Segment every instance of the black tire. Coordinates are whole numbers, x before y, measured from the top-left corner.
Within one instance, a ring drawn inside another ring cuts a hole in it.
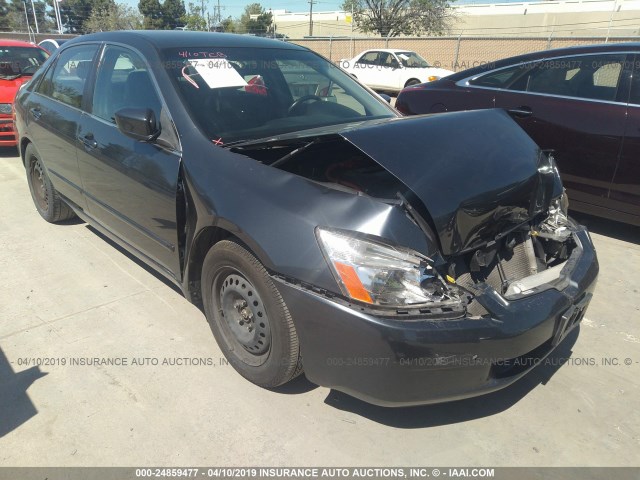
[[[39,154],[33,144],[29,144],[26,149],[25,154],[25,165],[29,187],[33,201],[39,214],[48,222],[55,223],[67,220],[75,217],[75,213],[62,199],[52,184]]]
[[[214,245],[206,255],[203,266],[201,280],[202,295],[206,316],[212,331],[225,357],[240,374],[253,383],[262,387],[270,388],[285,384],[303,372],[297,333],[287,306],[263,265],[248,251],[236,242],[225,240]]]
[[[421,83],[420,80],[413,78],[414,79],[409,79],[405,84],[405,88],[409,86],[411,86],[416,85]]]

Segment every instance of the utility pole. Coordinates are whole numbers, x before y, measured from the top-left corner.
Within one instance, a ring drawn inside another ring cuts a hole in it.
[[[27,32],[31,31],[30,30],[29,19],[27,9],[26,0],[23,0],[24,9],[25,13],[25,17],[27,25]]]
[[[32,11],[35,25],[36,29],[36,33],[39,34],[39,29],[36,14],[36,12],[33,0],[31,0]]]
[[[312,37],[313,35],[313,6],[315,2],[316,4],[315,0],[308,0],[308,2],[310,6],[310,10],[309,17],[310,15],[309,22],[309,36]]]
[[[52,0],[54,8],[54,12],[58,29],[58,33],[61,34],[63,33],[60,10],[58,3],[59,0]]]
[[[210,30],[210,19],[208,11],[205,8],[205,0],[201,0],[201,9],[200,13],[202,17],[205,22],[205,30],[208,31]]]

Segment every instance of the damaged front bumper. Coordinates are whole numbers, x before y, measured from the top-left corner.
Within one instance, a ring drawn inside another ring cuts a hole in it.
[[[465,398],[491,392],[507,386],[523,376],[545,358],[581,320],[594,290],[599,267],[593,245],[586,229],[578,227],[572,235],[577,245],[555,282],[537,286],[533,293],[507,298],[488,285],[483,285],[475,298],[489,314],[480,316],[468,314],[448,319],[436,319],[431,315],[405,318],[397,312],[387,315],[375,314],[359,306],[344,303],[318,292],[276,277],[278,288],[294,319],[300,341],[306,376],[314,383],[339,390],[371,403],[386,406],[402,406],[435,403]]]

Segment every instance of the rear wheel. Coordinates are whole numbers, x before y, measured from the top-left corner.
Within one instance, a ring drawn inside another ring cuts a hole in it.
[[[29,144],[26,149],[25,154],[25,163],[28,183],[32,198],[38,212],[45,220],[51,223],[55,223],[67,220],[75,217],[73,210],[64,202],[52,184],[45,169],[40,156],[33,144]]]
[[[205,258],[202,273],[202,295],[206,316],[216,340],[226,358],[239,373],[252,382],[263,387],[276,387],[294,379],[302,370],[302,366],[297,334],[287,307],[265,268],[252,254],[236,242],[225,240],[213,246]]]

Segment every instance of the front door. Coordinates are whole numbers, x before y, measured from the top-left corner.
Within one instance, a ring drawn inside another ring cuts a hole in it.
[[[124,107],[135,108],[148,108],[154,111],[156,117],[160,122],[163,107],[147,65],[138,54],[126,48],[106,45],[97,74],[90,113],[85,114],[80,127],[78,136],[81,141],[78,151],[78,160],[86,194],[89,212],[94,219],[173,276],[179,278],[179,264],[177,242],[176,201],[180,156],[175,152],[154,142],[137,141],[124,135],[115,125],[115,112]],[[160,128],[171,129],[172,125],[168,122]]]

